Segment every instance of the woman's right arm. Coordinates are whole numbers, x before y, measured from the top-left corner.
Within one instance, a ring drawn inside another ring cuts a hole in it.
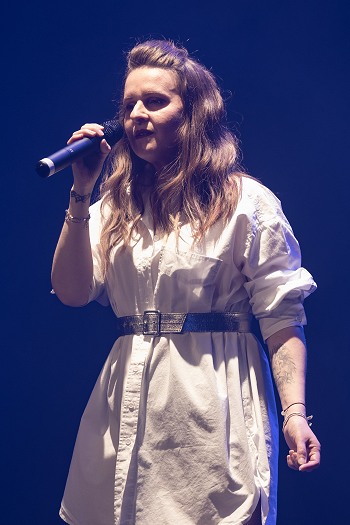
[[[64,223],[54,255],[51,278],[54,291],[60,300],[65,304],[71,306],[81,306],[87,303],[93,276],[93,265],[88,224],[88,220],[79,222],[79,220],[89,217],[89,210],[91,194],[101,171],[104,162],[111,149],[107,142],[103,139],[100,144],[100,150],[78,161],[72,166],[74,181],[70,194],[70,198],[68,210],[68,216]],[[97,124],[86,124],[69,139],[68,144],[85,137],[103,136],[103,127]]]

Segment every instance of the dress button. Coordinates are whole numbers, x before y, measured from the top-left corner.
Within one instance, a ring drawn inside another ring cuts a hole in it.
[[[129,439],[127,439],[125,443],[126,443],[127,447],[128,446],[131,444],[131,440]]]
[[[129,408],[130,411],[134,411],[135,407],[134,404],[130,404],[128,408]]]

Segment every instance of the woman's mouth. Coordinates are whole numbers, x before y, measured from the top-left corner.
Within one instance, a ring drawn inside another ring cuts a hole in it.
[[[153,132],[149,130],[145,129],[143,129],[135,131],[134,136],[135,139],[137,139],[149,136],[153,134]]]

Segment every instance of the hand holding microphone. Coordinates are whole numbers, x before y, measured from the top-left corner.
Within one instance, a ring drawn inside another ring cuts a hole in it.
[[[100,172],[104,161],[112,146],[118,142],[123,135],[123,128],[119,121],[115,119],[103,123],[102,125],[96,124],[86,124],[78,131],[74,132],[72,136],[69,140],[66,147],[39,161],[36,166],[36,171],[40,176],[45,178],[51,176],[72,164],[84,158],[84,162],[87,166],[87,159],[92,153],[96,154],[91,158],[91,163],[89,167],[91,172],[97,170]],[[96,156],[97,151],[100,150],[100,154]]]
[[[111,146],[107,142],[104,136],[103,126],[95,123],[91,124],[90,123],[82,126],[80,130],[75,131],[67,142],[67,148],[74,148],[75,153],[78,144],[79,153],[72,164],[72,169],[74,181],[74,187],[86,191],[90,192],[95,184],[101,172],[104,163],[111,150]],[[88,148],[81,153],[81,148]]]

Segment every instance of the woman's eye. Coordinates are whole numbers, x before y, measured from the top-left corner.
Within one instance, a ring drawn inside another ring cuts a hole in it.
[[[144,100],[140,103],[140,107],[144,106],[143,107],[152,111],[154,111],[161,108],[165,106],[167,102],[164,98],[155,97],[151,97]],[[130,102],[123,104],[122,109],[123,113],[126,114],[130,114],[134,109],[138,102]]]
[[[150,107],[160,107],[164,105],[165,104],[165,100],[160,98],[151,98],[147,100],[147,105]]]
[[[134,105],[133,103],[129,103],[123,106],[124,113],[125,112],[131,112],[133,109]]]

